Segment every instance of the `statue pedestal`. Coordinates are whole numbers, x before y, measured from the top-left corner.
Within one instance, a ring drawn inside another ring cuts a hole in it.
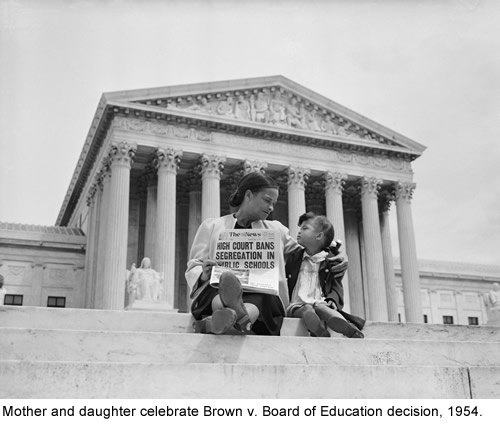
[[[130,311],[152,311],[167,312],[171,313],[173,312],[177,312],[178,310],[171,307],[165,302],[158,301],[160,302],[140,300],[135,300],[124,309]]]
[[[486,324],[489,326],[496,326],[500,327],[500,308],[495,308],[488,311],[488,320]]]

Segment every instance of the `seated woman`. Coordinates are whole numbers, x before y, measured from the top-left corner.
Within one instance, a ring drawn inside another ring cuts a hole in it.
[[[194,326],[195,332],[221,334],[234,332],[234,329],[244,333],[251,331],[259,335],[279,335],[289,298],[285,272],[285,256],[301,246],[289,235],[288,229],[278,221],[266,220],[273,210],[278,198],[278,184],[269,176],[254,171],[242,177],[229,200],[229,205],[238,209],[236,213],[217,218],[205,220],[200,226],[193,241],[185,277],[191,289],[191,311],[196,321]],[[279,272],[279,295],[243,292],[241,284],[236,276],[230,272],[223,273],[220,277],[218,288],[212,287],[209,283],[213,266],[218,263],[214,260],[219,233],[227,229],[248,229],[269,229],[278,231],[280,236],[280,246],[278,262]],[[340,256],[333,260],[334,272],[342,276],[347,268],[347,261]]]

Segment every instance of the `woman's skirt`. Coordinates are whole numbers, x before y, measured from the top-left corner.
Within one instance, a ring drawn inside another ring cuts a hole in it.
[[[272,335],[276,336],[280,335],[280,331],[283,323],[284,312],[281,301],[278,296],[258,293],[244,292],[243,297],[244,303],[250,303],[255,305],[259,310],[259,317],[252,327],[252,331],[258,335]],[[208,316],[212,315],[212,300],[218,294],[218,290],[208,285],[197,298],[191,307],[191,312],[196,320],[200,320]]]

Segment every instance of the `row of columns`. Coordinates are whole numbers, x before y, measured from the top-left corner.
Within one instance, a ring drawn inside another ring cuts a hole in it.
[[[375,321],[397,320],[397,308],[395,295],[390,234],[386,210],[379,214],[379,188],[382,181],[369,177],[361,177],[361,204],[364,251],[360,246],[356,218],[348,212],[344,218],[343,190],[347,175],[328,171],[325,175],[326,216],[335,224],[336,238],[346,242],[346,249],[350,264],[348,275],[344,281],[346,309]],[[137,147],[123,142],[113,144],[89,196],[90,220],[88,246],[86,307],[123,310],[125,293],[130,177],[130,171]],[[157,183],[147,188],[146,214],[145,255],[152,258],[154,266],[164,279],[162,299],[170,309],[174,307],[175,271],[176,177],[183,152],[171,149],[157,149],[153,167],[157,174]],[[419,278],[410,204],[414,183],[396,183],[395,189],[406,320],[418,323],[422,321]],[[197,172],[201,177],[201,188],[195,182],[190,189],[188,247],[192,242],[197,228],[203,219],[220,216],[220,182],[226,158],[218,155],[202,155]],[[288,212],[291,236],[297,236],[297,219],[306,209],[305,187],[311,170],[300,167],[288,167]],[[361,269],[365,268],[368,307],[365,310]],[[247,162],[244,167],[245,173],[257,169],[263,170],[262,164]]]

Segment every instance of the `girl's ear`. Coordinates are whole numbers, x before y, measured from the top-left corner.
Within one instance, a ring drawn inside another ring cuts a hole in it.
[[[318,240],[323,238],[324,236],[324,232],[319,232],[316,237],[317,240],[318,238]]]
[[[249,199],[250,200],[252,199],[253,195],[252,191],[248,189],[247,189],[245,193],[245,196],[244,197]]]

